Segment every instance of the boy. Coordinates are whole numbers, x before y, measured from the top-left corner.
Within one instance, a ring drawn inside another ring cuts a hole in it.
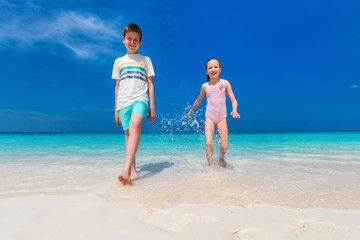
[[[131,178],[136,178],[137,174],[135,166],[135,156],[139,145],[140,139],[142,122],[145,116],[148,100],[147,89],[149,92],[150,106],[147,117],[151,124],[156,119],[154,100],[154,87],[153,83],[154,71],[150,58],[139,54],[138,51],[142,41],[142,33],[140,29],[136,24],[130,23],[123,28],[123,41],[128,53],[124,56],[116,59],[113,68],[112,78],[116,79],[115,94],[115,121],[119,127],[121,122],[125,134],[126,148],[126,152],[125,165],[122,174],[118,176],[119,181],[124,184],[131,184]]]

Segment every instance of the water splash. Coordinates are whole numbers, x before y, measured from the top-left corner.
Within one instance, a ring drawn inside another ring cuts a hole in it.
[[[188,103],[186,108],[185,108],[180,111],[169,114],[158,114],[157,120],[151,125],[149,127],[150,132],[177,133],[191,133],[189,132],[198,133],[204,133],[204,109],[202,108],[197,109],[189,118],[185,117],[191,107]]]
[[[204,115],[204,108],[198,108],[189,118],[185,118],[192,106],[188,105],[184,108],[171,113],[158,113],[157,118],[155,122],[146,126],[146,131],[150,132],[150,136],[153,135],[157,140],[157,146],[164,151],[164,149],[170,149],[172,155],[174,154],[182,157],[184,162],[191,164],[195,164],[200,161],[203,164],[205,157],[204,151],[205,147],[205,137],[204,130],[205,126]],[[175,149],[182,149],[179,153],[174,152]],[[195,155],[198,157],[188,157]],[[159,138],[159,132],[161,136]]]
[[[199,124],[195,118],[192,123],[191,122],[190,126],[194,126],[196,123],[197,128],[199,128]]]

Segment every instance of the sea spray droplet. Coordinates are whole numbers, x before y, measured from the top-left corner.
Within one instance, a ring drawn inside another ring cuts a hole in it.
[[[190,125],[192,128],[196,123],[197,128],[199,128],[199,124],[195,118],[192,123]]]

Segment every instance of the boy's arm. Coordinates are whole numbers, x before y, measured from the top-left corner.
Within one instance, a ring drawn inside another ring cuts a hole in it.
[[[118,79],[116,79],[115,94],[115,121],[118,126],[120,126],[121,121],[119,115],[118,111],[117,110],[117,101],[118,91],[120,80]]]
[[[199,95],[197,99],[194,103],[192,107],[188,113],[187,112],[186,118],[189,118],[190,116],[193,112],[200,104],[202,101],[202,100],[206,93],[206,88],[204,83],[201,88],[200,94]]]
[[[237,111],[238,104],[235,97],[230,84],[227,80],[225,86],[225,87],[232,104],[233,111],[230,113],[233,118],[240,118],[240,116]]]
[[[147,77],[148,86],[149,96],[150,105],[147,117],[151,124],[156,118],[155,107],[155,95],[154,91],[153,76],[149,76],[151,77]]]

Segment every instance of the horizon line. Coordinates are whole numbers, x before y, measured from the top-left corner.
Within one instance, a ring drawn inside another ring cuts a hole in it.
[[[112,131],[104,132],[90,132],[92,131],[86,132],[76,132],[68,131],[70,132],[54,131],[33,131],[35,132],[27,131],[7,131],[1,132],[0,130],[0,134],[123,134],[125,133],[121,131],[119,132]],[[285,131],[280,130],[278,131],[275,130],[271,131],[229,131],[229,133],[334,133],[338,132],[339,133],[344,132],[342,133],[360,132],[360,130],[331,130],[325,131],[327,130],[309,131],[310,130],[300,131],[291,130]],[[191,131],[181,132],[168,132],[156,131],[152,132],[148,131],[145,131],[141,133],[144,134],[157,134],[161,133],[166,134],[181,134],[204,133],[202,132]]]

